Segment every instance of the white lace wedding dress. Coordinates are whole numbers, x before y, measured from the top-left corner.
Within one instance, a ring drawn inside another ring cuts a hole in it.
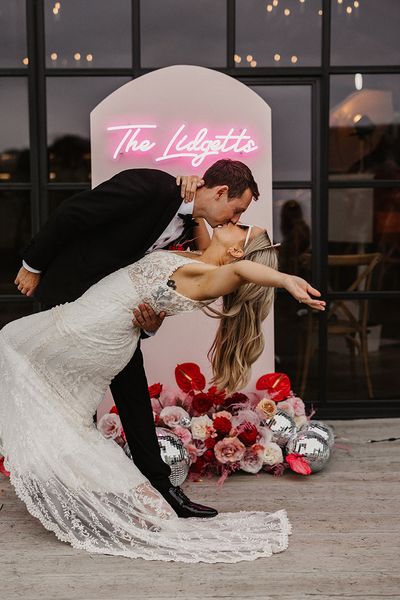
[[[11,472],[10,479],[20,499],[24,501],[30,513],[61,540],[90,552],[156,560],[194,562],[235,562],[269,556],[287,548],[290,526],[284,509],[271,513],[254,511],[225,513],[211,519],[180,519],[116,443],[103,437],[92,422],[92,417],[113,377],[127,364],[134,352],[140,331],[131,324],[132,309],[141,302],[147,302],[158,311],[164,310],[170,315],[198,309],[199,303],[183,296],[166,284],[175,270],[193,260],[167,251],[158,251],[102,279],[77,300],[9,323],[0,331],[0,455],[6,456],[5,467]]]

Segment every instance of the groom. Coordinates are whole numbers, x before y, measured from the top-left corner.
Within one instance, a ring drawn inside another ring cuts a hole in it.
[[[259,194],[257,185],[249,168],[239,161],[218,160],[203,175],[204,185],[198,189],[193,202],[184,203],[174,177],[165,172],[151,169],[129,169],[119,173],[92,189],[74,195],[63,202],[23,252],[23,266],[14,280],[19,290],[26,295],[33,295],[42,302],[45,308],[75,300],[91,286],[110,273],[135,262],[151,251],[168,247],[172,244],[193,238],[194,218],[203,218],[213,227],[230,222],[236,223],[253,199],[257,199]],[[169,479],[171,471],[161,458],[139,343],[131,362],[112,381],[111,388],[134,463],[162,495],[180,517],[212,517],[218,513],[215,509],[191,502],[178,486],[172,486]]]

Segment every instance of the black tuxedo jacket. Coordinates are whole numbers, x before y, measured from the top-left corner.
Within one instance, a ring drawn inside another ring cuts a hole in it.
[[[162,171],[150,169],[130,169],[121,172],[94,188],[74,195],[64,201],[21,254],[29,266],[42,271],[42,278],[34,296],[49,306],[75,300],[92,285],[108,274],[140,259],[163,232],[181,205],[182,199],[174,177]]]

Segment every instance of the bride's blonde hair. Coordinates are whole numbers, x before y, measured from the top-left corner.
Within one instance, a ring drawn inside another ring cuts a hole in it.
[[[208,307],[208,314],[221,320],[215,338],[208,354],[213,370],[213,383],[220,389],[226,389],[228,393],[243,388],[250,378],[251,366],[261,354],[264,348],[264,337],[261,325],[271,310],[275,295],[275,287],[266,287],[251,283],[246,283],[233,292],[223,297],[223,312]],[[250,260],[278,270],[278,252],[272,244],[266,231],[253,238],[246,246],[242,260]]]

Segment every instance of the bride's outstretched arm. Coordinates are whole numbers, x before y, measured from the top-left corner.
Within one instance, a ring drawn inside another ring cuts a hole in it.
[[[295,299],[307,304],[311,307],[320,310],[325,310],[325,302],[311,297],[311,295],[316,296],[321,296],[320,292],[305,280],[296,276],[281,272],[273,268],[250,261],[244,260],[219,267],[205,274],[201,286],[209,298],[222,296],[230,293],[245,283],[253,283],[268,287],[281,287],[287,290]]]

